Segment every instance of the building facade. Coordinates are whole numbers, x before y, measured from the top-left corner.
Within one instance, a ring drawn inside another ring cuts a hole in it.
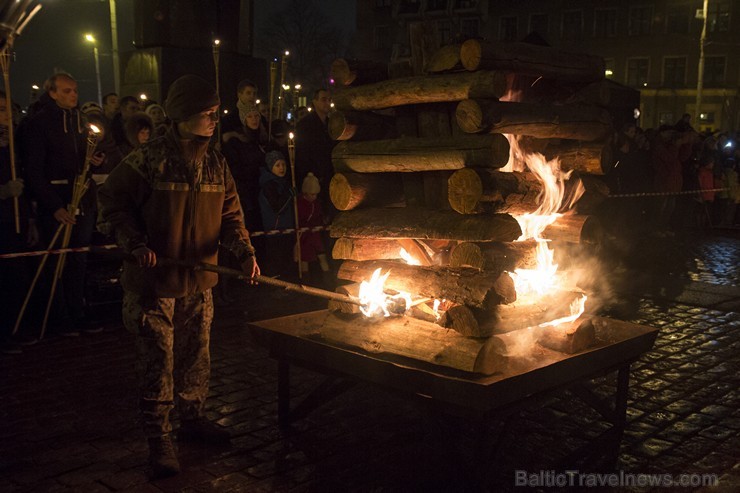
[[[411,56],[409,31],[421,22],[434,33],[440,46],[474,37],[492,40],[517,41],[534,32],[551,46],[567,51],[589,53],[605,58],[607,78],[641,91],[641,102],[639,124],[645,128],[674,123],[686,112],[694,116],[699,93],[700,106],[694,126],[701,130],[740,130],[740,37],[740,0],[708,0],[701,91],[699,73],[704,0],[357,0],[357,54],[359,58],[394,62]]]

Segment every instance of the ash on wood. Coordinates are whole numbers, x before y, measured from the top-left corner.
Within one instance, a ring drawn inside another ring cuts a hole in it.
[[[512,216],[505,214],[477,215],[461,215],[451,211],[436,211],[427,209],[406,207],[408,208],[385,209],[371,208],[342,212],[337,215],[330,228],[330,235],[335,238],[344,237],[388,239],[410,238],[417,239],[472,241],[513,241],[521,236],[521,229],[518,222]]]
[[[488,375],[504,371],[508,360],[502,355],[505,348],[503,343],[496,338],[478,339],[465,337],[451,330],[445,330],[434,324],[407,317],[370,318],[341,316],[336,314],[329,314],[318,332],[325,341],[360,348],[372,354],[393,354],[463,371]]]
[[[349,170],[360,173],[403,172],[411,172],[441,170],[454,170],[466,167],[489,167],[500,168],[506,165],[509,158],[509,142],[503,135],[493,135],[470,135],[458,138],[434,139],[412,138],[406,137],[394,139],[361,142],[343,141],[336,145],[332,152],[332,162],[336,171]]]
[[[508,91],[504,73],[489,71],[474,72],[399,78],[342,90],[333,96],[335,107],[340,110],[376,110],[412,104],[459,101],[470,98],[500,98]]]

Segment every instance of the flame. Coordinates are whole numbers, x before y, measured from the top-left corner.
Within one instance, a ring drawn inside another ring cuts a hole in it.
[[[390,274],[390,270],[385,274],[381,276],[381,268],[377,268],[374,272],[369,281],[362,281],[359,290],[359,297],[362,304],[360,307],[361,312],[368,317],[372,317],[381,314],[387,318],[390,314],[387,309],[387,297],[384,291],[384,283]]]
[[[421,265],[421,262],[420,262],[412,256],[403,248],[401,248],[399,253],[401,258],[409,265]]]
[[[585,304],[588,297],[584,294],[579,298],[573,301],[570,305],[570,316],[564,317],[540,324],[540,327],[555,326],[565,323],[574,321],[584,313],[585,309]]]
[[[101,131],[97,126],[93,124],[89,124],[89,128],[92,133],[95,134],[99,134]]]
[[[523,296],[530,294],[542,295],[556,288],[561,283],[557,276],[558,265],[553,262],[553,251],[548,246],[547,240],[541,237],[544,230],[563,215],[557,212],[562,208],[566,190],[565,183],[571,176],[572,171],[562,172],[558,158],[548,161],[541,153],[527,153],[522,150],[515,136],[507,135],[511,148],[509,163],[512,169],[521,170],[525,165],[543,185],[539,206],[534,213],[515,216],[523,232],[518,241],[533,239],[537,242],[537,269],[517,269],[510,274],[514,281],[517,293]],[[568,202],[569,207],[575,203],[583,192],[582,186],[572,192]]]

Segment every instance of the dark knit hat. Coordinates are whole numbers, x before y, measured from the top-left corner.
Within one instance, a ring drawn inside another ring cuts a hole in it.
[[[276,150],[274,150],[267,153],[265,157],[265,164],[268,171],[272,172],[272,169],[277,161],[281,160],[285,161],[285,158],[281,152]]]
[[[195,75],[189,74],[179,78],[172,83],[169,88],[165,105],[167,114],[173,121],[178,122],[184,121],[193,116],[207,109],[220,104],[220,99],[214,88],[207,80]]]

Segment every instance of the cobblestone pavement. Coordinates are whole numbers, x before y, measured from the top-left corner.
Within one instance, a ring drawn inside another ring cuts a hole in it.
[[[149,482],[145,472],[146,444],[137,423],[132,337],[114,323],[103,334],[45,340],[17,355],[0,357],[0,491],[46,492],[65,491],[199,492],[340,491],[381,492],[410,491],[515,491],[516,471],[561,473],[567,470],[600,473],[613,471],[605,464],[566,457],[607,428],[597,413],[566,392],[514,415],[505,423],[496,454],[476,469],[473,428],[465,421],[444,416],[372,386],[359,384],[297,423],[289,433],[277,427],[277,364],[249,338],[244,322],[322,308],[322,301],[279,293],[267,287],[240,290],[241,303],[218,307],[212,342],[213,372],[207,415],[233,433],[232,446],[220,448],[178,445],[183,473],[167,480]],[[612,308],[617,316],[661,329],[654,348],[632,365],[627,428],[618,454],[617,471],[652,474],[716,474],[720,479],[720,487],[654,487],[594,488],[590,491],[740,491],[740,238],[727,236],[669,239],[642,245],[625,265],[614,265],[614,275],[625,302]],[[294,371],[292,393],[299,399],[321,381],[319,376],[307,370]],[[595,391],[606,396],[613,394],[614,377],[608,376],[595,381]],[[565,491],[569,489],[538,486],[535,491]]]

